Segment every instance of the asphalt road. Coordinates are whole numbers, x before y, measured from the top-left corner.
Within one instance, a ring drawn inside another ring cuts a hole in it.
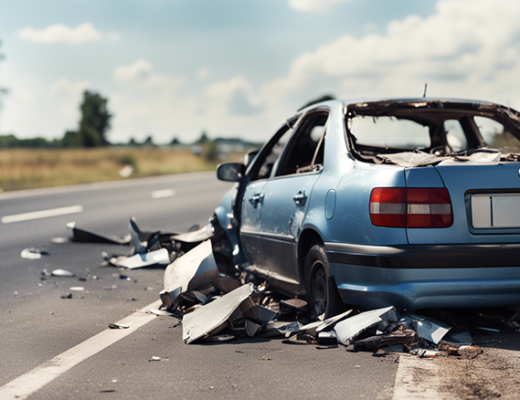
[[[133,215],[142,229],[183,232],[194,224],[205,224],[223,195],[231,186],[216,180],[213,172],[56,189],[0,194],[0,398],[63,399],[115,398],[120,399],[164,398],[193,399],[259,399],[272,398],[295,399],[334,399],[497,398],[514,398],[520,389],[516,378],[520,370],[519,335],[505,336],[491,334],[478,338],[480,344],[488,347],[484,355],[474,360],[426,360],[391,352],[365,353],[348,353],[344,347],[322,350],[308,344],[288,344],[280,339],[247,339],[216,344],[182,344],[182,329],[175,318],[146,314],[151,303],[158,301],[164,270],[159,268],[124,271],[110,267],[101,267],[101,252],[122,253],[129,251],[128,247],[102,244],[52,243],[50,239],[70,236],[65,223],[75,221],[79,227],[106,234],[121,235],[128,233],[128,220]],[[27,247],[45,248],[50,253],[38,260],[23,259],[19,254]],[[33,212],[63,209],[76,212],[72,214],[33,219]],[[73,278],[45,277],[40,272],[58,268],[69,270],[75,274]],[[129,317],[129,330],[107,330],[108,325]],[[84,291],[72,291],[75,286],[82,286]],[[148,361],[158,356],[165,361]],[[131,278],[121,280],[121,273]],[[71,293],[73,298],[61,299]]]

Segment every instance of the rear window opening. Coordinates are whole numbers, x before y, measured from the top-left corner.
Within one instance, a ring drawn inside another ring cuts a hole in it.
[[[507,161],[520,161],[520,123],[514,118],[509,118],[512,111],[497,105],[431,101],[421,102],[379,102],[355,104],[348,107],[346,118],[348,142],[354,157],[361,161],[376,164],[391,164],[403,166],[423,166],[449,162],[462,162],[495,163]]]

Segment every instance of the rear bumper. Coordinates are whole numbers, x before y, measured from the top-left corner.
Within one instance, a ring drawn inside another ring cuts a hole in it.
[[[363,246],[333,243],[325,243],[328,257],[338,288],[344,302],[370,309],[393,305],[400,309],[414,310],[424,308],[477,307],[496,307],[520,305],[520,244],[492,245],[454,245],[374,246]]]

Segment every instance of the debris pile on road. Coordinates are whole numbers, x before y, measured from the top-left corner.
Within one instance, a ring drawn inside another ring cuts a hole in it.
[[[75,223],[66,224],[72,231],[72,241],[131,245],[133,249],[125,254],[102,255],[107,266],[129,269],[157,266],[165,268],[163,287],[159,294],[162,304],[159,310],[150,310],[153,314],[177,317],[183,328],[183,340],[185,344],[234,340],[240,338],[282,338],[285,343],[307,343],[317,345],[319,349],[343,346],[350,352],[365,351],[374,352],[386,348],[392,351],[404,351],[422,358],[432,358],[438,356],[456,356],[462,358],[474,358],[483,351],[473,344],[473,340],[466,327],[470,326],[479,331],[520,331],[520,308],[513,310],[513,314],[487,315],[477,311],[458,316],[456,311],[438,310],[437,316],[449,324],[433,318],[410,313],[399,314],[393,306],[367,311],[351,309],[329,319],[311,314],[305,300],[298,298],[286,298],[272,290],[266,282],[262,283],[254,276],[241,270],[233,264],[232,247],[215,217],[204,227],[194,226],[188,233],[180,234],[141,230],[132,217],[129,223],[130,234],[122,238],[114,238],[78,228]],[[71,272],[59,269],[50,272],[44,269],[42,276],[75,276]],[[25,249],[22,255],[30,258],[47,252],[37,249]],[[111,324],[111,329],[124,329],[128,327]],[[120,279],[132,280],[124,274],[119,274]],[[63,298],[73,298],[70,294]]]

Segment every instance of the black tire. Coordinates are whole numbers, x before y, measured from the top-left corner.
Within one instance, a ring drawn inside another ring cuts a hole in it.
[[[334,278],[331,273],[330,266],[324,247],[320,244],[315,244],[309,251],[306,257],[305,264],[306,277],[307,299],[309,304],[312,317],[317,317],[325,313],[325,319],[341,313],[346,308],[338,291]]]

